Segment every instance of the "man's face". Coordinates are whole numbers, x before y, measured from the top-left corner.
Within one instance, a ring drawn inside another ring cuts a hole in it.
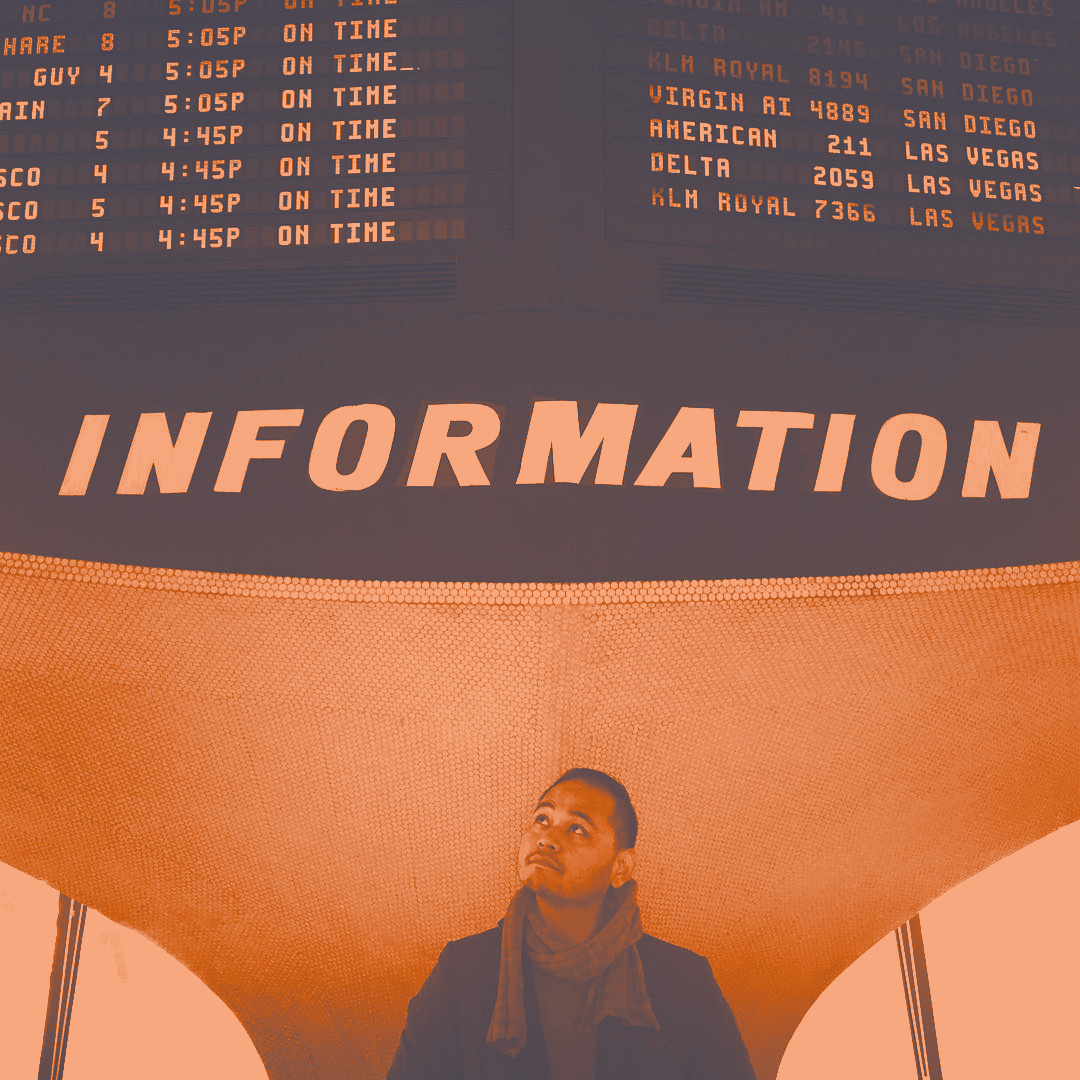
[[[632,860],[629,852],[620,852],[611,819],[615,806],[613,797],[581,780],[568,780],[558,784],[543,796],[526,826],[519,850],[518,869],[521,882],[540,896],[574,902],[587,903],[602,897],[613,883],[620,886],[628,875]]]

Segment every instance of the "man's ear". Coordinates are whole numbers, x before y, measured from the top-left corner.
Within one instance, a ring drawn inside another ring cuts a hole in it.
[[[635,853],[633,849],[624,849],[619,851],[613,863],[611,879],[611,885],[616,888],[620,887],[633,876]]]

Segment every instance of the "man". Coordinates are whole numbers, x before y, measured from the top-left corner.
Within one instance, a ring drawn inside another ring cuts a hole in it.
[[[753,1080],[754,1074],[733,1017],[703,957],[643,933],[632,878],[638,819],[624,787],[609,775],[592,769],[571,769],[542,794],[521,841],[517,866],[522,885],[498,928],[447,944],[430,976],[410,1003],[407,1022],[387,1080],[512,1080]]]

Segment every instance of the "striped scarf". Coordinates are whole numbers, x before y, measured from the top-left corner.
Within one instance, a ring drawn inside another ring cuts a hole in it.
[[[636,898],[637,883],[631,880],[618,889],[610,889],[601,917],[602,924],[592,938],[582,944],[567,946],[547,928],[537,910],[533,891],[523,887],[516,893],[509,906],[503,923],[498,993],[486,1041],[509,1057],[518,1057],[527,1039],[524,999],[523,949],[532,964],[559,978],[577,982],[592,981],[578,1029],[593,1030],[605,1016],[615,1016],[629,1025],[660,1030],[648,996],[636,943],[643,933]]]

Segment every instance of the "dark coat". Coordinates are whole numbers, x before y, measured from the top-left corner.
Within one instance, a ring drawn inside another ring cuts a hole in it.
[[[753,1070],[732,1013],[722,995],[706,958],[646,934],[637,943],[648,994],[661,1031],[630,1026],[610,1016],[598,1028],[597,1080],[754,1080]],[[510,1058],[485,1042],[497,995],[502,931],[497,928],[446,945],[429,977],[409,1005],[407,1023],[387,1080],[548,1080],[548,1069],[536,999],[526,967],[525,1002],[528,1034],[526,1047],[516,1059]]]

